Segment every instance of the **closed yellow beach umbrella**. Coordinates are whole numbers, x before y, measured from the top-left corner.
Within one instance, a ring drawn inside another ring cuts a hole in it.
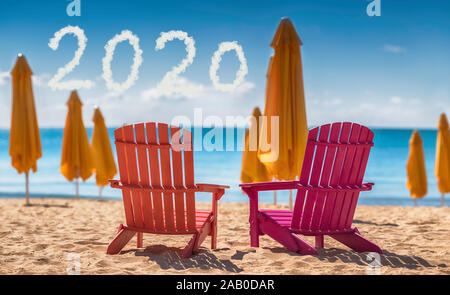
[[[67,180],[72,181],[75,179],[76,183],[76,197],[78,200],[79,196],[78,179],[80,178],[84,181],[88,179],[93,173],[94,167],[91,151],[87,134],[82,118],[82,104],[76,91],[72,91],[67,102],[68,112],[66,119],[63,137],[62,153],[60,170]]]
[[[409,155],[406,167],[407,175],[407,179],[406,186],[410,191],[410,195],[414,200],[415,205],[417,206],[417,199],[423,198],[427,193],[427,180],[425,163],[423,146],[423,142],[421,137],[418,131],[414,131],[411,137],[410,142],[410,146]]]
[[[9,153],[11,157],[12,166],[20,173],[25,173],[26,179],[26,204],[29,205],[29,174],[30,168],[33,172],[37,172],[37,161],[42,155],[40,138],[31,79],[32,72],[24,55],[19,54],[15,64],[11,72],[12,80],[12,109],[10,133],[9,144]]]
[[[266,98],[264,114],[268,119],[262,122],[260,149],[258,155],[261,161],[269,169],[269,173],[279,180],[295,180],[300,174],[307,140],[308,132],[304,92],[301,55],[300,48],[302,44],[291,21],[287,18],[282,18],[271,44],[274,54],[270,61],[267,75]],[[271,116],[278,116],[278,128],[272,129],[272,121]],[[271,148],[263,151],[264,141],[271,144]],[[278,149],[273,142],[278,137]]]
[[[444,194],[450,192],[450,138],[449,125],[445,114],[443,112],[440,116],[438,127],[437,142],[436,151],[435,174],[437,181],[438,188],[441,193],[441,206],[444,206]]]
[[[117,172],[116,164],[115,163],[107,128],[105,124],[104,118],[99,108],[96,106],[93,118],[94,125],[92,137],[92,141],[91,145],[94,164],[96,176],[96,183],[99,188],[99,199],[102,198],[101,194],[103,186],[107,185],[109,179],[112,179]]]
[[[257,150],[259,135],[259,117],[261,116],[261,112],[259,108],[255,107],[252,114],[253,118],[250,125],[250,128],[246,130],[245,135],[245,140],[244,149],[242,157],[241,182],[245,183],[262,182],[271,180],[271,177],[268,173],[266,167],[262,164],[257,156]]]
[[[276,179],[281,180],[294,180],[300,175],[307,139],[308,132],[304,94],[300,48],[302,44],[291,21],[287,18],[283,18],[280,23],[271,44],[274,49],[274,54],[269,64],[269,69],[267,77],[266,98],[264,116],[269,117],[262,123],[262,136],[268,136],[262,139],[268,141],[278,135],[279,145],[278,151],[271,149],[267,151],[259,150],[258,153],[260,160],[265,164]],[[277,116],[279,121],[279,126],[278,130],[271,130],[271,120],[270,116]],[[272,131],[278,134],[271,134]]]

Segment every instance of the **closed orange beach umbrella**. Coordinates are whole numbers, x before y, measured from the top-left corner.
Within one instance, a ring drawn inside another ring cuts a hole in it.
[[[245,135],[245,140],[244,149],[242,157],[241,182],[245,183],[262,182],[271,180],[271,176],[268,173],[266,167],[262,164],[257,156],[257,148],[259,136],[259,117],[261,116],[261,112],[259,108],[255,107],[252,115],[254,119],[251,121],[250,128],[246,130]]]
[[[91,145],[94,164],[96,176],[96,183],[99,188],[99,199],[101,199],[101,195],[102,187],[108,184],[108,180],[113,178],[117,171],[116,165],[115,163],[107,128],[105,124],[104,118],[99,108],[96,106],[93,118],[94,125],[92,137],[92,141]]]
[[[435,174],[437,181],[438,188],[441,193],[441,206],[444,206],[444,194],[450,192],[450,139],[449,124],[447,120],[446,115],[442,113],[439,120],[438,129],[436,151]]]
[[[20,173],[25,173],[26,177],[26,204],[29,205],[29,174],[30,168],[33,172],[37,172],[37,161],[42,155],[40,138],[31,79],[32,72],[24,55],[19,54],[15,64],[11,72],[12,78],[12,109],[10,133],[9,146],[9,153],[11,157],[12,166]]]
[[[304,94],[300,48],[302,44],[291,21],[287,18],[282,18],[271,44],[274,49],[274,54],[269,63],[269,68],[267,77],[266,98],[264,114],[268,119],[262,122],[261,141],[266,141],[276,148],[273,141],[278,137],[278,149],[272,148],[265,151],[260,148],[257,155],[274,177],[279,180],[294,180],[300,175],[307,139],[308,130]],[[271,130],[271,116],[278,116],[279,129]]]
[[[267,119],[262,121],[258,155],[262,163],[268,168],[270,175],[279,180],[295,180],[300,174],[307,140],[308,132],[305,102],[303,81],[302,66],[300,47],[302,43],[291,21],[287,18],[282,18],[271,44],[274,53],[269,62],[267,77],[265,110],[264,115]],[[289,202],[292,208],[292,192],[291,190]],[[277,117],[279,126],[275,125]],[[264,146],[265,141],[270,148]],[[276,200],[276,194],[273,199]],[[275,120],[271,116],[275,116]]]
[[[425,163],[423,146],[423,142],[421,137],[418,131],[414,131],[411,137],[410,142],[410,146],[409,155],[406,167],[407,174],[407,178],[406,187],[410,190],[410,194],[414,201],[415,205],[417,205],[417,199],[422,198],[427,194],[427,180]]]
[[[62,153],[60,170],[67,180],[71,181],[76,180],[76,197],[79,198],[78,184],[78,180],[80,177],[84,181],[88,179],[93,173],[94,167],[91,151],[87,134],[82,118],[82,104],[76,91],[72,91],[67,102],[68,112],[66,119],[63,137]]]

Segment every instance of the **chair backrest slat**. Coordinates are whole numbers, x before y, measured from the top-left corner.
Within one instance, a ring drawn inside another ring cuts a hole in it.
[[[147,142],[145,132],[145,125],[142,123],[135,125],[136,143],[141,144],[137,146],[137,151],[139,168],[140,184],[147,187],[150,186],[150,180],[149,167],[147,157],[147,150],[146,146]],[[147,191],[141,191],[142,211],[144,227],[152,230],[154,229],[153,220],[153,210],[151,193]]]
[[[194,173],[193,148],[192,133],[188,131],[183,129],[183,144],[188,147],[183,150],[184,164],[185,186],[188,188],[192,188],[195,186]],[[187,228],[190,230],[194,229],[196,225],[195,208],[195,192],[187,192],[186,195],[187,224]]]
[[[139,184],[139,180],[137,164],[136,151],[136,147],[132,145],[126,145],[126,153],[127,167],[129,180],[129,184],[137,185]],[[133,209],[133,213],[135,226],[140,227],[144,226],[142,213],[141,202],[141,196],[140,191],[131,188],[131,197]],[[134,130],[132,125],[122,127],[124,128],[125,141],[128,142],[135,143],[135,139]]]
[[[362,182],[373,138],[373,132],[366,127],[348,122],[328,124],[312,129],[309,133],[300,180],[301,184],[314,187],[323,186],[337,186],[360,185]],[[340,230],[350,228],[353,219],[359,192],[298,190],[294,210],[291,227],[306,230]]]
[[[116,144],[116,148],[118,161],[119,171],[121,182],[125,184],[129,184],[128,172],[126,156],[126,149],[125,145]],[[126,223],[131,226],[134,226],[134,221],[132,205],[131,197],[131,193],[129,189],[123,189],[122,192],[124,208],[125,213]],[[115,130],[115,139],[119,141],[125,141],[124,130],[123,127]]]
[[[154,148],[148,148],[148,155],[150,167],[151,181],[151,186],[156,188],[161,187],[160,172],[159,153],[158,149]],[[165,227],[164,226],[164,214],[163,209],[162,196],[161,192],[152,192],[153,208],[154,221],[155,229],[159,231],[163,231]],[[157,145],[158,141],[157,140],[156,123],[152,122],[144,124],[146,125],[147,139],[148,144]]]
[[[180,149],[172,149],[173,184],[175,188],[180,188],[184,187],[183,180],[183,173],[182,154]],[[185,231],[185,219],[184,196],[184,192],[176,192],[175,197],[176,227],[178,231]],[[180,128],[171,126],[171,145],[175,145],[174,138],[181,138],[181,136],[173,136],[180,133]],[[181,141],[177,143],[181,144]]]
[[[169,149],[160,149],[161,164],[161,168],[162,184],[163,188],[171,188],[172,186],[171,166],[170,151]],[[174,221],[173,198],[173,193],[169,192],[163,192],[164,207],[165,219],[165,224],[166,230],[171,231],[175,231]],[[167,124],[159,123],[158,128],[159,144],[169,144],[169,130]]]

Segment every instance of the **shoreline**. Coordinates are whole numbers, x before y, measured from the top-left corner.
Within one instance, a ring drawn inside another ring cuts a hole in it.
[[[378,206],[389,207],[415,207],[412,198],[394,197],[386,197],[382,198],[376,197],[370,197],[360,196],[358,202],[358,206],[367,206],[374,207]],[[71,194],[64,195],[60,194],[49,195],[39,194],[30,194],[30,200],[43,199],[52,199],[75,200],[75,196]],[[426,197],[422,199],[418,199],[418,207],[441,208],[440,201],[440,197]],[[11,199],[17,200],[18,199],[25,199],[24,193],[4,193],[0,192],[0,200]],[[248,204],[247,200],[241,202],[233,200],[227,202],[227,194],[225,197],[221,199],[220,203],[235,204]],[[102,195],[102,201],[122,201],[122,196],[116,197]],[[85,200],[91,200],[95,201],[98,200],[98,196],[80,195],[80,199]],[[277,205],[288,205],[287,198],[278,196],[278,201]],[[264,204],[273,204],[272,200],[267,201],[267,196],[261,197],[259,203]],[[450,194],[446,198],[444,207],[450,207]],[[197,202],[207,202],[211,197],[203,197]],[[242,194],[245,199],[247,195]]]

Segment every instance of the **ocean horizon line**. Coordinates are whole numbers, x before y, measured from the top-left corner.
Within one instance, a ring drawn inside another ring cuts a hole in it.
[[[419,127],[397,126],[375,126],[360,124],[365,126],[370,129],[379,130],[411,130],[436,131],[439,129],[436,127]],[[64,129],[64,125],[60,126],[47,126],[39,127],[39,129],[46,130]],[[223,128],[227,128],[243,129],[248,127],[242,126],[238,126],[223,126]],[[204,126],[195,125],[191,126],[195,129],[198,128],[215,128],[210,126]],[[0,126],[0,131],[6,131],[10,130],[10,127]],[[113,126],[106,127],[109,129],[117,129],[123,126]],[[88,129],[93,129],[93,124],[84,126]],[[308,129],[314,128],[321,125],[310,125]],[[145,122],[137,122],[133,123],[128,124],[134,124],[147,123]],[[331,124],[335,122],[329,123]],[[165,122],[160,122],[163,123]],[[165,123],[168,124],[170,123]]]

